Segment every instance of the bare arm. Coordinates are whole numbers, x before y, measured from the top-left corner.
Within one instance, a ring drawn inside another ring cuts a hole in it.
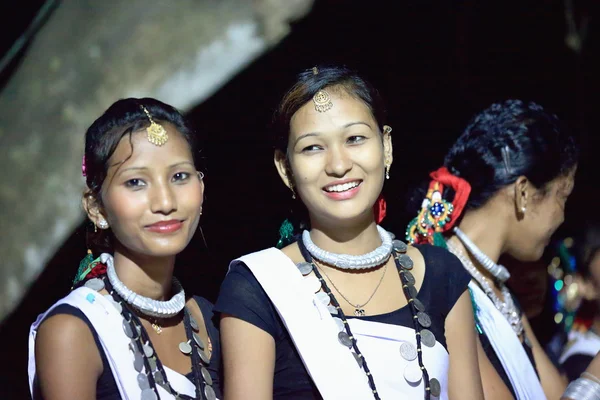
[[[273,385],[275,362],[275,343],[273,338],[270,334],[247,322],[226,314],[221,317],[221,338],[224,373],[224,397],[228,400],[269,400],[273,398]]]
[[[458,399],[470,399],[475,400],[479,399],[483,400],[483,392],[482,385],[478,363],[477,340],[472,307],[469,293],[466,289],[449,313],[445,323],[445,333],[448,350],[450,355],[449,376],[449,386],[448,390],[449,398],[453,400]]]
[[[96,391],[97,381],[103,370],[101,358],[92,334],[85,322],[78,318],[71,315],[59,314],[46,319],[40,327],[36,338],[35,349],[36,370],[41,392],[45,400],[56,400],[71,399],[92,400],[96,398]]]
[[[505,400],[514,399],[509,389],[499,375],[487,356],[478,337],[477,342],[477,349],[479,365],[485,398],[485,400]]]
[[[532,345],[533,354],[536,365],[544,392],[548,400],[559,400],[566,387],[566,381],[564,377],[560,375],[558,371],[547,356],[532,330],[528,320],[525,316],[522,317],[525,332]]]
[[[600,379],[600,351],[594,358],[586,370],[582,375],[582,377],[594,381],[593,377]],[[560,400],[575,400],[577,399],[572,399],[569,397],[562,396]],[[589,374],[593,375],[592,376],[592,377],[588,375]]]

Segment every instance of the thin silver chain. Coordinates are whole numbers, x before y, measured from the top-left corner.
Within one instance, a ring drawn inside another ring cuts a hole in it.
[[[519,337],[523,331],[523,325],[519,313],[514,304],[510,291],[503,282],[498,282],[505,301],[501,300],[496,294],[490,285],[487,280],[475,266],[469,257],[449,241],[447,241],[448,250],[458,257],[465,268],[479,284],[487,295],[492,301],[494,305],[504,316],[510,324],[512,328]]]
[[[361,304],[354,304],[348,300],[338,288],[328,275],[325,270],[316,263],[319,268],[324,274],[332,285],[345,301],[349,304],[356,309],[360,309],[369,303],[376,293],[381,285],[387,270],[388,263],[389,259],[385,264],[383,273],[378,283],[373,292],[365,303]]]

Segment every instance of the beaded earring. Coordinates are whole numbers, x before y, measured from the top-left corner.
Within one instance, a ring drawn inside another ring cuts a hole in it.
[[[280,238],[276,246],[279,250],[280,249],[288,245],[293,241],[294,231],[294,227],[292,223],[286,218],[281,225],[279,231]]]

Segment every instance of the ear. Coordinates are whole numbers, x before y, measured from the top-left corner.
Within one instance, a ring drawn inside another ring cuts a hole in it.
[[[282,180],[287,187],[293,190],[293,183],[289,175],[290,173],[286,156],[281,150],[276,150],[274,154],[274,163],[277,170]]]
[[[385,165],[391,167],[393,160],[393,149],[391,133],[391,128],[386,125],[383,130],[383,137],[384,157],[384,161]]]
[[[514,183],[514,194],[515,208],[518,216],[522,219],[525,215],[527,211],[528,201],[528,197],[529,183],[528,179],[524,176],[520,176]]]
[[[108,227],[107,221],[101,210],[101,208],[97,198],[91,191],[87,190],[82,197],[82,206],[88,217],[93,224],[101,229],[105,229],[104,226]]]

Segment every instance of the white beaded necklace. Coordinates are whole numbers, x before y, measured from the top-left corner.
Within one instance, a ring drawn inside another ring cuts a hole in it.
[[[341,269],[350,270],[366,269],[375,267],[380,265],[387,261],[391,255],[392,251],[392,238],[388,232],[380,226],[376,226],[382,242],[381,246],[366,254],[360,255],[337,254],[319,248],[311,239],[309,231],[305,230],[302,234],[302,240],[307,250],[313,257],[326,264],[334,266]]]
[[[472,242],[468,236],[457,227],[456,226],[453,230],[457,237],[475,258],[481,265],[493,275],[495,279],[503,283],[507,281],[510,277],[510,274],[504,266],[496,263],[484,253]]]
[[[498,281],[504,300],[503,302],[496,294],[488,282],[475,266],[469,257],[449,241],[447,241],[448,250],[458,257],[465,268],[478,283],[485,293],[492,301],[494,305],[504,316],[510,324],[515,333],[520,336],[523,331],[523,324],[519,313],[513,301],[512,296],[509,290],[503,282]]]
[[[156,318],[168,318],[173,317],[180,313],[185,308],[185,294],[183,288],[177,279],[173,276],[172,285],[173,290],[176,294],[168,301],[161,301],[142,296],[132,291],[123,283],[119,280],[114,267],[114,260],[111,254],[103,253],[100,258],[100,261],[107,266],[107,276],[116,293],[126,302],[138,310],[144,315]]]

